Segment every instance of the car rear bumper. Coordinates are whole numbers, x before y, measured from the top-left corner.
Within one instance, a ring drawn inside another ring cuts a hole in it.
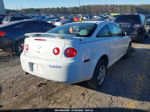
[[[132,31],[134,32],[128,32],[127,35],[130,36],[131,40],[133,41],[137,41],[141,39],[142,34],[141,33],[137,31]]]
[[[130,36],[132,41],[137,41],[138,40],[138,36],[136,35],[128,35]]]
[[[54,81],[59,82],[64,82],[72,84],[75,83],[80,82],[86,80],[86,77],[83,78],[82,70],[82,66],[78,63],[74,61],[68,61],[68,62],[60,60],[59,61],[53,60],[44,59],[40,58],[35,58],[28,56],[27,56],[22,53],[21,56],[21,65],[24,71],[28,73],[32,74],[39,77]]]

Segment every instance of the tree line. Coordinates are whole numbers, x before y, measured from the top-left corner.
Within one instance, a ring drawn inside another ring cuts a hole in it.
[[[73,7],[65,7],[49,8],[30,8],[26,9],[16,10],[7,9],[7,12],[10,13],[14,13],[31,14],[35,13],[38,14],[95,14],[112,13],[122,13],[120,14],[127,13],[141,13],[145,14],[150,13],[150,5],[85,5],[87,6]]]

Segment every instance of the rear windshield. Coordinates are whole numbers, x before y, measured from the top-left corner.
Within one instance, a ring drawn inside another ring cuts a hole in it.
[[[93,23],[69,23],[71,24],[66,24],[62,26],[57,27],[47,32],[48,33],[64,34],[73,35],[79,37],[90,37],[93,33],[95,30],[97,26],[97,24]]]
[[[124,23],[128,22],[128,23],[141,24],[140,17],[137,15],[122,15],[118,17],[115,21],[115,22],[120,23],[120,22]]]

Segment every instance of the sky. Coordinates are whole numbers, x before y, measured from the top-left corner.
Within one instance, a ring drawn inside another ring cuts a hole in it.
[[[79,6],[79,4],[82,5],[93,5],[100,4],[98,5],[103,4],[133,4],[137,5],[142,4],[150,4],[150,0],[3,0],[5,5],[5,8],[8,9],[16,9],[31,8],[45,8],[60,7],[66,7]]]

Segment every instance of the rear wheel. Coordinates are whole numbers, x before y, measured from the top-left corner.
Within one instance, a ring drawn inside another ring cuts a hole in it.
[[[105,79],[107,66],[106,63],[106,61],[102,60],[100,60],[97,65],[94,72],[92,79],[87,82],[89,86],[90,87],[94,89],[98,89],[103,83]]]
[[[23,48],[24,40],[21,40],[17,42],[15,48],[15,52],[17,56],[20,56],[23,50]]]

